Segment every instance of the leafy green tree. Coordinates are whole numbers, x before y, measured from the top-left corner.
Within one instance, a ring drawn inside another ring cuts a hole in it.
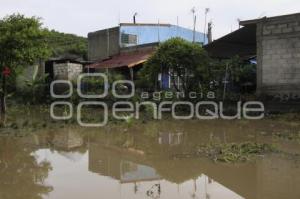
[[[200,84],[202,85],[207,84],[209,77],[209,58],[205,50],[198,44],[192,43],[180,38],[173,38],[166,41],[159,46],[157,50],[153,55],[146,63],[139,73],[140,79],[142,80],[141,85],[148,85],[149,87],[156,88],[158,85],[157,78],[159,73],[169,73],[175,89],[178,91],[189,91],[193,89],[199,89]],[[181,85],[176,84],[176,80],[177,77],[181,80]]]
[[[222,94],[224,91],[224,82],[226,77],[227,86],[228,86],[227,90],[233,94],[234,93],[239,95],[243,93],[250,93],[255,91],[256,85],[256,65],[244,60],[237,56],[230,59],[224,60],[213,60],[210,67],[212,72],[211,78],[220,84],[217,92]]]
[[[28,18],[23,15],[18,14],[14,14],[0,19],[0,71],[3,71],[3,67],[8,67],[12,72],[16,71],[20,67],[24,67],[33,64],[39,60],[39,59],[43,59],[49,56],[49,52],[45,38],[46,33],[44,29],[42,29],[42,24],[39,18],[33,17]],[[1,77],[2,81],[1,100],[1,104],[0,106],[2,114],[5,114],[6,79],[2,73]]]
[[[50,50],[51,50],[51,56],[55,57],[64,56],[75,56],[79,58],[87,59],[87,51],[88,45],[87,38],[71,34],[61,33],[54,30],[46,30],[46,40]]]
[[[22,94],[24,95],[22,99],[25,99],[27,103],[28,102],[33,104],[36,103],[41,102],[45,96],[45,94],[44,93],[47,86],[47,84],[45,81],[45,79],[49,76],[47,75],[43,75],[36,77],[31,77],[33,78],[29,80],[25,80],[26,85],[27,86],[23,88],[23,90]]]

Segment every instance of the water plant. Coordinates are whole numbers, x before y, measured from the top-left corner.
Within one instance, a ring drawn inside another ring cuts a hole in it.
[[[278,139],[282,139],[292,141],[298,141],[296,142],[300,143],[300,130],[299,132],[285,133],[279,133],[281,132],[274,133],[272,134],[273,138]]]
[[[123,118],[125,122],[128,126],[128,127],[132,126],[132,125],[134,121],[134,117],[129,115],[124,115],[123,117],[122,115],[122,120]]]
[[[249,160],[254,156],[259,155],[263,155],[267,153],[276,152],[278,151],[275,146],[268,144],[263,143],[247,142],[243,142],[241,143],[209,143],[208,145],[200,146],[197,151],[198,156],[199,155],[204,155],[215,161],[226,162],[244,162]]]

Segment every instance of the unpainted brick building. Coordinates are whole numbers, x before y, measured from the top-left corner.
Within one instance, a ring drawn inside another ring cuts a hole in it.
[[[255,24],[256,28],[257,54],[257,90],[258,94],[284,95],[288,98],[300,98],[300,13],[296,14],[268,18],[264,18],[257,20],[244,21],[240,24],[245,26]]]
[[[244,60],[256,58],[257,64],[257,93],[259,96],[263,95],[274,96],[283,99],[293,100],[294,99],[300,99],[300,13],[294,14],[257,19],[240,22],[241,28],[205,46],[206,49],[212,57],[223,59],[227,59],[237,55],[244,59]]]

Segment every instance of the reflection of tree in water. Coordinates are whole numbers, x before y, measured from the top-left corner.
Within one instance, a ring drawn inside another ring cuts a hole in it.
[[[0,139],[0,199],[17,199],[21,198],[36,199],[44,198],[42,196],[49,193],[53,188],[49,186],[44,185],[44,181],[47,177],[48,173],[51,169],[50,163],[45,161],[39,162],[37,161],[36,157],[32,154],[33,150],[25,146],[20,140],[11,138]]]

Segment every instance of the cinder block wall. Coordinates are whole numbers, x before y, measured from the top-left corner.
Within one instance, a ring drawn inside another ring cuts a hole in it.
[[[107,58],[112,55],[118,54],[120,49],[120,43],[119,45],[120,37],[120,28],[118,27],[114,27],[116,28],[112,28],[98,31],[94,32],[88,34],[88,59],[91,61],[100,61]]]
[[[83,71],[83,66],[82,64],[72,63],[68,63],[68,79],[71,80],[77,80],[77,78]]]
[[[291,15],[269,18],[260,21],[257,25],[257,50],[258,72],[257,82],[258,88],[258,94],[264,94],[291,99],[300,97],[300,13],[295,15]]]
[[[83,68],[82,64],[72,63],[55,63],[53,66],[54,75],[55,79],[66,80],[76,80],[80,73],[81,74],[83,70]]]

